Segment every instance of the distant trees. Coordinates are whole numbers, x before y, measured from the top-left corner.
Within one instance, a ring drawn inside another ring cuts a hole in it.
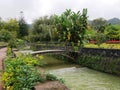
[[[30,37],[31,41],[33,42],[48,41],[53,41],[57,40],[57,36],[55,35],[54,22],[54,18],[56,17],[52,16],[49,17],[47,16],[43,17],[39,17],[41,18],[37,19],[34,21],[32,27],[33,25]]]
[[[101,18],[96,18],[98,19],[94,19],[91,24],[93,28],[99,32],[104,32],[106,24],[107,24],[107,21],[105,19]]]
[[[89,33],[90,35],[88,36],[93,36],[89,39],[91,40],[94,40],[98,42],[99,43],[105,42],[107,40],[120,40],[120,26],[117,22],[116,26],[115,24],[113,25],[108,23],[107,20],[106,20],[102,18],[97,18],[99,19],[93,19],[95,20],[91,21],[90,25],[92,26],[89,26],[93,28],[90,28],[96,32],[96,34],[95,35],[91,33]],[[89,32],[94,32],[90,30],[89,30]]]
[[[7,42],[11,40],[12,38],[12,41],[18,38],[22,39],[26,36],[28,35],[28,26],[23,17],[22,18],[21,17],[19,21],[16,19],[11,18],[5,21],[3,21],[0,17],[0,41],[4,41]]]
[[[21,16],[19,20],[19,27],[18,34],[18,38],[23,38],[28,35],[28,24],[26,23],[22,14],[24,12],[21,12]]]
[[[85,9],[84,8],[81,14],[80,11],[76,12],[74,12],[69,9],[68,9],[60,15],[54,15],[49,17],[47,16],[41,17],[35,20],[31,26],[30,28],[28,26],[22,14],[19,20],[15,19],[12,19],[12,18],[5,21],[2,20],[2,18],[0,18],[0,41],[4,41],[7,42],[11,40],[12,39],[16,39],[16,38],[28,40],[28,39],[32,42],[51,41],[57,41],[59,40],[65,42],[69,42],[77,46],[82,46],[84,42],[85,39],[90,40],[95,40],[99,43],[101,43],[105,41],[106,40],[120,40],[120,25],[118,24],[116,25],[108,24],[106,20],[102,18],[98,18],[93,20],[94,21],[88,21],[90,22],[88,25],[87,16],[87,10]],[[23,12],[20,13],[23,14]],[[29,28],[30,30],[28,30]]]

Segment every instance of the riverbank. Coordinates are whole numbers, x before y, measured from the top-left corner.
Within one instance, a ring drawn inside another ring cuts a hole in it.
[[[93,55],[89,54],[85,55],[87,54],[81,54],[83,55],[78,55],[77,60],[76,58],[76,63],[82,66],[88,67],[93,69],[96,70],[108,73],[120,76],[120,58],[111,57],[107,57],[100,55]]]
[[[120,90],[120,78],[114,75],[109,74],[93,70],[94,69],[85,68],[87,67],[82,67],[79,65],[74,64],[70,63],[67,63],[62,60],[54,58],[53,56],[46,56],[45,54],[43,62],[44,61],[45,63],[46,61],[46,65],[45,65],[44,69],[46,69],[51,73],[55,75],[59,78],[63,78],[65,81],[65,85],[69,88],[71,89],[69,90]]]

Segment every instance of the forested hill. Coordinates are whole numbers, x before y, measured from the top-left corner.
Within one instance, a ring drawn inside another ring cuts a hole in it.
[[[105,21],[109,24],[114,24],[112,25],[119,24],[120,26],[120,19],[118,18],[112,18],[108,20],[104,19],[103,17],[103,20],[107,20]],[[88,23],[91,25],[94,20],[88,20]],[[98,19],[100,19],[99,17]],[[95,18],[95,20],[96,20],[96,19]]]
[[[118,18],[111,18],[113,19],[109,19],[107,22],[107,23],[112,24],[120,24],[120,19]]]

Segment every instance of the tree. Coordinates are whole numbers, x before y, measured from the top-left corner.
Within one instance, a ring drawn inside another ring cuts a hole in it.
[[[87,27],[87,15],[86,17],[87,13],[87,9],[83,9],[82,15],[79,10],[77,13],[76,13],[72,11],[69,9],[70,10],[66,10],[62,15],[58,16],[56,16],[55,24],[57,31],[59,35],[60,40],[65,42],[72,43],[77,46],[82,46],[84,41],[84,37]]]
[[[8,42],[12,37],[12,34],[7,30],[3,29],[1,30],[0,31],[0,41]]]
[[[0,16],[0,31],[3,27],[3,22]]]
[[[0,40],[7,42],[12,38],[16,38],[17,37],[17,33],[19,29],[19,25],[17,20],[15,19],[11,19],[13,18],[9,19],[6,21],[4,21],[0,20]]]
[[[22,16],[23,12],[19,12],[21,13],[20,21],[19,19],[19,25],[18,38],[22,38],[28,35],[28,26],[24,19],[23,14]]]
[[[11,19],[13,18],[10,19],[7,21],[3,23],[3,29],[4,29],[10,32],[15,39],[17,37],[17,33],[19,30],[19,24],[17,20],[15,19]]]
[[[99,19],[94,19],[91,24],[95,30],[97,30],[99,32],[104,32],[106,24],[107,24],[107,21],[106,20],[102,18],[97,18]]]
[[[53,41],[57,39],[56,37],[58,36],[55,36],[54,23],[53,24],[54,20],[55,17],[53,16],[47,17],[49,16],[43,16],[45,17],[40,17],[40,18],[35,20],[32,26],[33,26],[32,31],[30,37],[31,37],[31,41],[33,42],[48,41]]]

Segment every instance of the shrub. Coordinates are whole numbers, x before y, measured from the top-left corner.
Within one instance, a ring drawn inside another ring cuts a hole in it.
[[[34,57],[30,55],[24,56],[25,55],[14,58],[12,58],[8,57],[5,61],[4,64],[5,62],[5,70],[2,75],[2,79],[5,90],[30,90],[34,88],[34,87],[37,82],[45,82],[47,80],[60,80],[58,79],[57,78],[57,77],[51,74],[48,74],[42,73],[38,71],[37,70],[35,66],[40,64],[36,57]],[[39,57],[39,59],[43,58],[44,57]],[[61,78],[60,81],[63,81]]]
[[[34,87],[36,81],[37,83],[40,79],[40,73],[31,65],[33,64],[28,64],[22,59],[24,58],[19,58],[19,57],[17,58],[9,58],[5,60],[5,71],[2,76],[2,80],[4,83],[4,85],[5,89],[10,90],[8,89],[13,90],[17,90],[25,88],[30,89]]]

